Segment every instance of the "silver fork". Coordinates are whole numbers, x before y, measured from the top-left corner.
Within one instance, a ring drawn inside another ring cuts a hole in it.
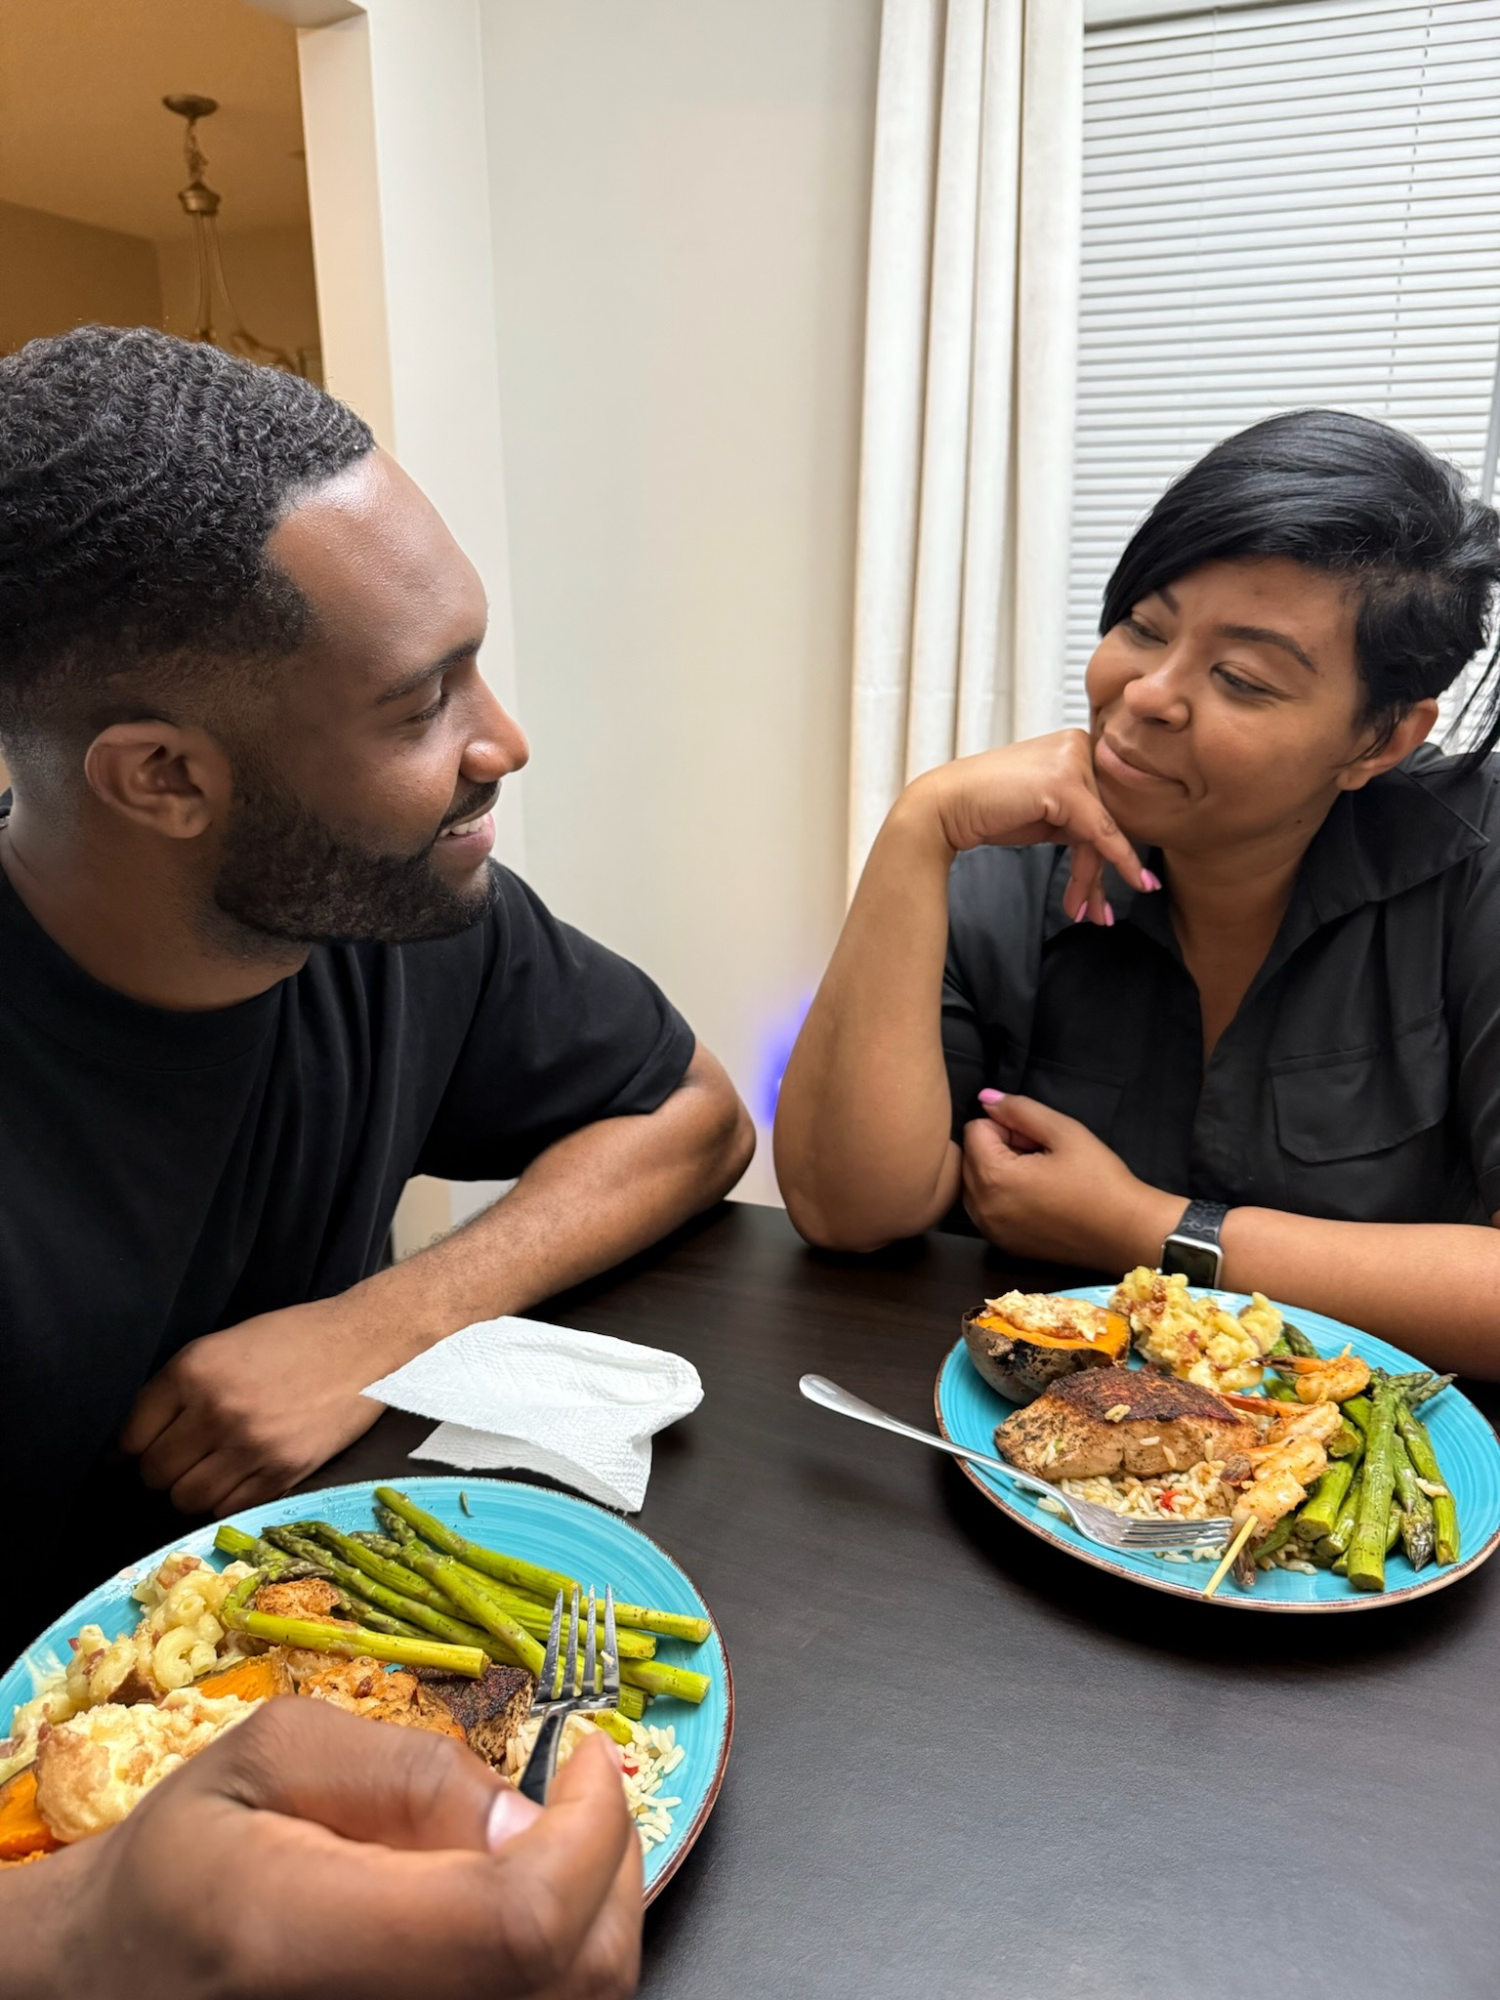
[[[589,1588],[584,1616],[585,1643],[580,1661],[579,1643],[579,1588],[573,1587],[565,1641],[562,1636],[565,1595],[560,1589],[556,1596],[542,1668],[529,1714],[542,1717],[540,1730],[518,1784],[521,1794],[544,1805],[556,1768],[563,1729],[569,1714],[605,1711],[617,1707],[620,1687],[617,1636],[612,1587],[605,1587],[603,1648],[596,1656],[596,1599],[593,1587]]]
[[[900,1421],[820,1375],[803,1375],[799,1384],[802,1396],[822,1407],[938,1449],[999,1475],[1015,1488],[1040,1497],[1066,1516],[1083,1536],[1106,1547],[1144,1552],[1224,1547],[1232,1526],[1227,1516],[1195,1521],[1147,1520],[1124,1516],[1097,1504],[1069,1497],[1050,1483],[1018,1472],[1005,1462]]]

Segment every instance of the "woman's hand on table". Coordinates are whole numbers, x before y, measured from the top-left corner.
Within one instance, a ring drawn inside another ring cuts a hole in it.
[[[1094,771],[1092,744],[1085,730],[1068,729],[957,760],[923,775],[910,786],[891,817],[904,813],[911,822],[929,816],[953,854],[984,845],[1025,846],[1048,842],[1063,842],[1071,849],[1071,877],[1063,900],[1069,917],[1085,910],[1096,924],[1109,921],[1103,882],[1107,862],[1135,887],[1150,889],[1158,885],[1101,801]]]
[[[198,2000],[235,1993],[271,2000],[320,2000],[339,1993],[384,2000],[619,2000],[637,1987],[642,1910],[641,1850],[624,1803],[617,1752],[599,1735],[561,1769],[546,1810],[531,1806],[456,1741],[352,1718],[320,1703],[275,1700],[167,1779],[116,1829],[0,1878],[0,1909],[8,1938],[2,1986],[9,2000],[77,1992],[96,2000]]]
[[[1141,1182],[1117,1155],[1081,1123],[1026,1097],[985,1092],[981,1100],[983,1115],[964,1127],[962,1190],[965,1208],[986,1239],[1014,1254],[1117,1272],[1142,1262],[1156,1263],[1161,1245],[1181,1216],[1185,1199]]]

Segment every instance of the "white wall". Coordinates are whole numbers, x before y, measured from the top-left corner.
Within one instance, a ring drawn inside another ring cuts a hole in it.
[[[645,965],[724,1060],[764,1126],[773,1059],[820,975],[840,921],[864,278],[880,0],[480,0],[519,706],[535,748],[525,787],[528,875],[558,911]],[[765,1139],[742,1194],[776,1199]]]
[[[773,1072],[825,962],[840,920],[865,255],[880,0],[365,0],[254,0],[302,26],[301,73],[326,372],[426,484],[491,584],[498,624],[486,668],[532,734],[536,758],[518,788],[526,823],[502,830],[502,844],[558,910],[646,966],[725,1060],[764,1127]],[[447,1189],[414,1183],[407,1241],[419,1241],[449,1216]],[[741,1192],[775,1199],[767,1146]]]

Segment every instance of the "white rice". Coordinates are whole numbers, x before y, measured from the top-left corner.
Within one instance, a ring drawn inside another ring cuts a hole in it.
[[[1178,1520],[1203,1520],[1230,1514],[1234,1496],[1220,1484],[1221,1461],[1201,1461],[1185,1471],[1147,1479],[1127,1474],[1055,1481],[1059,1491],[1072,1498],[1091,1502],[1132,1518]],[[1217,1562],[1224,1552],[1219,1546],[1189,1550],[1149,1551],[1157,1560],[1174,1563]],[[1041,1509],[1060,1514],[1064,1512],[1059,1502],[1043,1497],[1036,1502]],[[1170,1492],[1175,1498],[1172,1507],[1162,1506],[1163,1495]]]
[[[1086,1500],[1132,1518],[1180,1520],[1203,1520],[1231,1513],[1234,1502],[1233,1495],[1221,1485],[1222,1462],[1206,1459],[1185,1470],[1145,1479],[1127,1474],[1055,1481],[1060,1491],[1072,1498]],[[1161,1504],[1168,1493],[1174,1498],[1171,1507]]]
[[[619,1745],[625,1765],[622,1775],[627,1804],[644,1852],[669,1838],[672,1830],[672,1810],[681,1805],[681,1797],[663,1795],[664,1782],[679,1768],[687,1752],[676,1741],[674,1728],[631,1722],[631,1745]],[[540,1729],[540,1718],[527,1721],[507,1747],[507,1772],[514,1779],[520,1776]],[[586,1734],[597,1726],[582,1715],[569,1716],[563,1732],[558,1762],[565,1762]]]

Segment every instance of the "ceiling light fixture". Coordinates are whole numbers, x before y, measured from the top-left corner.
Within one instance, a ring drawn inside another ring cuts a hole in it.
[[[163,97],[163,106],[186,121],[184,152],[190,178],[177,197],[192,227],[197,287],[193,340],[219,345],[252,361],[272,365],[293,373],[302,372],[290,353],[257,339],[245,326],[231,298],[217,229],[221,196],[204,182],[203,175],[208,163],[198,146],[197,123],[219,109],[216,99],[194,94],[176,94]],[[221,337],[214,326],[216,301],[221,299],[227,330]]]

